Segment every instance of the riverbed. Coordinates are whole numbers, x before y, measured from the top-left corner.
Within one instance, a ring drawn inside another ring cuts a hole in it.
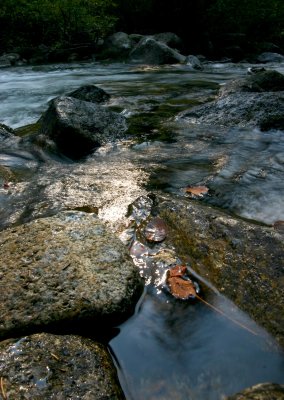
[[[189,185],[196,186],[204,185],[210,189],[210,196],[196,200],[220,208],[233,215],[265,225],[273,225],[276,221],[284,219],[284,134],[280,131],[261,132],[257,129],[221,128],[184,123],[177,117],[179,112],[214,98],[220,86],[232,79],[246,75],[249,64],[209,63],[203,71],[192,71],[186,66],[179,65],[156,67],[119,64],[84,63],[81,64],[15,67],[0,70],[1,104],[0,123],[16,128],[35,123],[45,110],[50,99],[67,93],[85,84],[99,85],[112,96],[108,106],[127,117],[130,125],[129,135],[119,143],[104,146],[81,163],[35,151],[4,148],[0,150],[0,163],[12,169],[15,178],[3,182],[0,191],[0,222],[2,228],[54,213],[63,208],[71,208],[75,205],[93,205],[102,219],[121,237],[130,223],[127,217],[128,206],[137,198],[156,190],[184,197],[184,188]],[[273,338],[217,291],[212,288],[209,299],[214,305],[255,331],[257,335],[248,332],[202,304],[176,301],[156,287],[155,280],[150,279],[133,317],[118,328],[118,334],[109,343],[127,399],[201,399],[216,400],[257,383],[268,382],[284,383],[284,356]],[[269,66],[284,74],[284,65]]]

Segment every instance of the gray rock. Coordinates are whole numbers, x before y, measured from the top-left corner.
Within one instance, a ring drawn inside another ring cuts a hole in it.
[[[261,63],[277,62],[284,62],[284,56],[280,54],[271,52],[263,52],[265,53],[261,53],[257,58],[257,61]]]
[[[2,398],[4,390],[7,399],[36,400],[46,400],[50,399],[63,400],[69,399],[96,400],[111,400],[125,399],[118,382],[116,371],[106,348],[102,345],[92,340],[75,336],[66,336],[52,335],[43,333],[17,339],[4,341],[0,345],[0,373],[2,381]]]
[[[284,91],[284,75],[276,71],[272,70],[266,70],[256,68],[252,68],[248,71],[251,73],[247,77],[231,81],[224,85],[220,90],[218,97],[224,97],[228,95],[233,93],[248,92],[271,92]]]
[[[153,35],[153,38],[158,41],[163,43],[170,47],[178,49],[180,49],[182,45],[182,41],[180,37],[174,33],[170,32],[162,32],[164,33],[160,33]]]
[[[246,389],[239,393],[232,396],[226,397],[226,400],[284,400],[284,385],[282,385],[271,383],[261,383],[263,384],[258,384],[250,388]]]
[[[141,281],[137,270],[129,258],[125,248],[117,238],[107,231],[105,227],[94,215],[81,212],[66,211],[49,218],[42,218],[26,224],[1,232],[0,237],[0,256],[3,261],[0,268],[0,280],[1,284],[0,299],[0,337],[8,337],[15,334],[39,331],[51,326],[67,326],[81,322],[91,321],[93,329],[98,330],[101,325],[115,324],[121,321],[133,311],[134,304],[141,291]]]
[[[189,122],[202,123],[210,125],[218,125],[228,127],[234,126],[245,127],[258,127],[262,130],[276,129],[280,129],[284,130],[284,91],[277,93],[258,93],[232,94],[207,104],[195,107],[191,110],[180,113],[179,118]]]
[[[284,76],[276,71],[263,71],[245,78],[236,80],[228,83],[221,89],[217,98],[213,102],[198,106],[191,109],[180,114],[179,118],[199,123],[219,125],[223,126],[258,127],[263,130],[276,129],[284,129]]]
[[[1,57],[0,55],[0,67],[9,67],[15,65],[20,59],[20,55],[16,53],[9,53],[5,54],[4,53]]]
[[[11,128],[3,124],[0,124],[0,142],[1,146],[5,146],[16,145],[17,142],[18,144],[19,139],[20,138],[16,136],[14,130]]]
[[[135,42],[129,37],[129,35],[123,32],[117,32],[112,35],[106,38],[102,47],[101,54],[98,58],[105,58],[124,59],[127,57]]]
[[[94,103],[103,103],[109,100],[110,99],[110,95],[102,89],[94,85],[89,84],[91,85],[85,85],[67,94],[67,97],[72,97],[80,100],[87,101]]]
[[[134,44],[137,44],[144,36],[145,35],[139,34],[130,34],[129,37]]]
[[[210,282],[255,320],[273,334],[280,343],[284,346],[284,305],[283,301],[284,281],[284,249],[283,232],[278,231],[271,227],[265,227],[235,218],[213,208],[191,201],[164,196],[160,198],[159,213],[160,217],[164,219],[168,226],[169,231],[167,240],[171,239],[182,261],[189,262],[193,269]]]
[[[186,57],[185,64],[193,69],[198,70],[202,70],[203,68],[202,64],[198,58],[197,57],[193,55],[190,55]]]
[[[129,58],[130,62],[139,63],[151,64],[155,64],[159,65],[162,64],[166,64],[181,63],[185,61],[185,57],[165,44],[158,41],[150,37],[147,37],[140,40],[140,41],[133,49],[129,54]]]
[[[71,158],[76,159],[91,153],[97,147],[108,142],[122,137],[127,128],[126,120],[124,116],[109,110],[97,104],[79,100],[71,97],[62,97],[54,98],[50,103],[48,110],[44,113],[40,120],[41,125],[40,134],[45,135],[56,143],[61,152]]]

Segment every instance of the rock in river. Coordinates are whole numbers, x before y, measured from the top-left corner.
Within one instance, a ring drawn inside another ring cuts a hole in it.
[[[264,383],[262,384],[258,384],[250,388],[246,389],[239,393],[228,397],[227,396],[226,400],[284,400],[284,385],[275,384],[271,383]]]
[[[216,99],[212,102],[195,107],[180,114],[180,118],[186,121],[214,125],[219,125],[229,127],[233,126],[246,127],[258,127],[262,130],[276,129],[280,129],[284,130],[284,76],[276,71],[265,71],[254,75],[232,81],[222,87]]]
[[[186,57],[182,55],[177,51],[171,48],[165,44],[154,39],[150,37],[146,37],[141,39],[137,45],[133,49],[130,53],[129,56],[130,61],[136,63],[154,64],[155,65],[180,63],[185,61]]]
[[[131,261],[123,244],[107,230],[95,215],[82,212],[66,211],[52,217],[44,218],[0,232],[0,255],[2,262],[0,268],[0,338],[42,330],[49,327],[75,327],[71,324],[88,322],[90,330],[95,331],[110,324],[116,324],[128,316],[133,311],[135,303],[142,290],[142,284],[137,269]]]
[[[94,103],[103,103],[109,100],[110,99],[110,95],[101,88],[98,87],[94,85],[90,84],[91,85],[86,85],[82,86],[75,90],[67,94],[68,97],[72,97],[80,100],[87,101]]]
[[[193,269],[214,285],[225,295],[271,333],[284,345],[284,304],[283,300],[284,286],[284,248],[283,233],[275,231],[272,227],[266,227],[236,218],[216,209],[193,201],[164,196],[160,198],[159,213],[160,217],[164,219],[168,228],[168,240],[172,240],[180,257],[183,262],[189,262]]]
[[[3,341],[0,345],[0,364],[1,386],[0,398],[4,398],[3,393],[7,399],[38,400],[42,399],[46,400],[50,399],[63,400],[69,399],[98,400],[113,399],[120,400],[125,399],[118,382],[115,369],[106,347],[92,340],[72,335],[54,335],[43,333],[21,338]]]
[[[127,128],[126,120],[124,116],[89,101],[83,101],[70,97],[66,97],[62,96],[54,99],[50,102],[48,109],[40,119],[41,128],[39,133],[47,136],[55,142],[62,153],[74,160],[91,153],[97,147],[108,142],[121,138]]]

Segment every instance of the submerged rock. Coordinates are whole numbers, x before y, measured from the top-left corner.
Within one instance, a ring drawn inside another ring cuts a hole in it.
[[[127,128],[126,120],[124,116],[109,110],[99,105],[87,101],[83,101],[70,97],[66,97],[62,96],[54,99],[50,102],[48,110],[44,113],[40,120],[41,125],[40,134],[45,135],[56,143],[60,151],[65,155],[73,159],[77,159],[91,153],[97,147],[105,143],[121,138]]]
[[[265,71],[240,79],[230,82],[223,87],[214,101],[191,109],[180,114],[179,118],[193,122],[208,124],[212,125],[248,127],[258,127],[262,130],[277,129],[284,129],[284,76],[276,71]]]
[[[250,388],[246,389],[239,393],[232,396],[226,397],[226,400],[284,400],[284,385],[282,385],[271,383],[265,383],[261,384],[258,384]]]
[[[74,336],[62,336],[43,333],[17,339],[4,341],[0,345],[0,367],[2,383],[0,397],[4,393],[7,399],[18,399],[27,400],[33,399],[42,400],[55,399],[59,400],[72,399],[91,399],[95,400],[116,399],[125,399],[117,379],[117,374],[107,349],[102,345],[90,339]]]
[[[185,61],[186,57],[182,55],[177,51],[171,48],[165,44],[150,37],[146,37],[141,39],[137,45],[132,50],[129,55],[129,60],[134,63],[155,64],[159,65],[162,64],[168,64],[181,63]]]
[[[110,99],[110,95],[102,89],[94,85],[89,84],[91,85],[85,85],[67,94],[67,97],[72,97],[80,100],[87,101],[94,103],[103,103],[109,100]]]
[[[272,228],[265,227],[235,218],[213,208],[195,202],[167,196],[160,197],[159,214],[165,221],[168,227],[168,240],[172,241],[179,255],[183,262],[189,262],[194,270],[213,284],[224,294],[231,299],[242,309],[277,338],[280,343],[284,346],[284,305],[283,301],[284,281],[284,246],[283,235]]]
[[[70,211],[61,213],[54,217],[44,218],[1,232],[0,237],[0,256],[3,261],[0,268],[0,279],[2,288],[0,296],[0,338],[42,330],[51,327],[64,327],[69,326],[76,329],[77,322],[91,322],[92,329],[98,330],[109,324],[116,324],[128,316],[133,310],[134,304],[141,292],[142,284],[139,274],[129,257],[124,246],[115,236],[108,232],[104,225],[94,215],[81,212]]]

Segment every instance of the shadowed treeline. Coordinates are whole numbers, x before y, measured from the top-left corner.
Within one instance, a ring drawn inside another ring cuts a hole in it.
[[[171,31],[176,33],[183,39],[184,49],[190,52],[203,53],[207,55],[221,55],[224,48],[232,48],[240,46],[247,52],[260,51],[275,51],[284,47],[284,0],[19,0],[2,0],[0,6],[0,51],[14,51],[17,47],[46,45],[56,49],[76,44],[89,43],[97,44],[98,40],[115,31],[121,30],[130,33],[136,33],[149,34],[166,31]]]

